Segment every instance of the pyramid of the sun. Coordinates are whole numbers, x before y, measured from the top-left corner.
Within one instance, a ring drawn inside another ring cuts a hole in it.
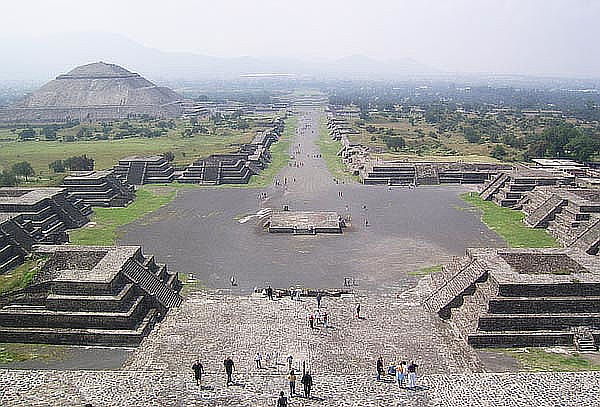
[[[71,120],[81,121],[124,118],[137,116],[172,117],[180,115],[182,110],[182,97],[171,89],[157,86],[136,73],[131,72],[117,65],[100,62],[78,67],[65,74],[59,76],[8,109],[0,110],[0,121],[19,122],[61,122]]]

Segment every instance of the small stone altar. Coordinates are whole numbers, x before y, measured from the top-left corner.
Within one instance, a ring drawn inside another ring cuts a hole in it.
[[[307,235],[314,235],[318,233],[336,233],[340,234],[345,226],[344,221],[338,213],[333,211],[277,211],[272,213],[266,225],[270,233],[287,233]]]

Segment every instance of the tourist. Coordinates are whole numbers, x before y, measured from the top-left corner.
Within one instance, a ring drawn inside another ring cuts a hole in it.
[[[232,375],[234,367],[234,363],[232,359],[228,356],[224,361],[224,364],[227,376],[227,386],[229,386],[232,382],[233,384]]]
[[[261,352],[257,352],[255,356],[256,367],[259,369],[262,369],[261,360],[262,362],[262,355],[259,353]]]
[[[328,318],[328,314],[326,313],[327,312],[323,313],[323,320],[324,328],[328,328],[329,326],[328,322],[329,322]]]
[[[288,374],[288,379],[290,391],[290,397],[294,397],[293,396],[295,393],[295,387],[296,377],[294,369],[291,369],[289,375]]]
[[[414,389],[416,386],[416,372],[418,365],[413,362],[411,362],[411,364],[407,367],[408,377],[408,386],[406,386],[410,389]]]
[[[277,407],[286,407],[288,406],[288,402],[287,397],[286,398],[283,391],[281,391],[280,394],[279,398],[277,402]]]
[[[191,366],[194,372],[194,376],[198,387],[199,386],[200,386],[202,378],[203,370],[204,372],[203,366],[200,362],[198,358],[195,363]]]
[[[305,398],[310,398],[311,389],[313,384],[313,380],[312,377],[308,371],[306,372],[305,372],[301,380],[302,385],[303,383]]]
[[[267,290],[265,291],[267,291],[267,295],[269,299],[269,300],[273,300],[273,290],[271,286],[268,286]]]
[[[382,376],[384,372],[383,361],[382,357],[380,356],[377,361],[376,364],[377,381],[380,381],[381,379],[381,374]]]
[[[290,354],[287,358],[288,366],[288,370],[292,370],[293,356],[291,355]]]
[[[360,302],[358,305],[357,303],[356,312],[356,317],[360,319],[361,318],[360,315],[361,307]]]
[[[232,275],[230,279],[231,285],[233,287],[237,286],[237,282],[235,278],[236,277]]]
[[[406,361],[402,361],[398,367],[396,369],[396,374],[398,385],[400,388],[404,386],[404,381],[406,377],[407,371],[406,365]]]
[[[309,316],[309,325],[311,329],[314,329],[314,325],[315,319],[313,314],[311,313]]]

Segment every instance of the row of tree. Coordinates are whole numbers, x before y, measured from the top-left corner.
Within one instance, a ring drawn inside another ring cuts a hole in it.
[[[62,160],[58,160],[54,161],[49,164],[49,169],[56,173],[64,173],[67,169],[73,171],[89,171],[94,169],[94,159],[84,154],[80,156],[75,156]]]
[[[13,164],[10,169],[0,172],[0,186],[14,186],[18,185],[19,181],[24,178],[27,182],[29,177],[35,175],[35,171],[29,162],[24,161]]]

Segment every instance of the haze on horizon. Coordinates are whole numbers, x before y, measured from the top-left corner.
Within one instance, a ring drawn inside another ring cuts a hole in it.
[[[208,1],[178,0],[167,2],[156,0],[106,0],[94,3],[77,0],[22,0],[3,4],[4,19],[0,28],[0,41],[13,42],[16,48],[24,38],[44,39],[87,32],[118,34],[150,48],[171,52],[182,52],[219,57],[237,57],[241,56],[291,58],[306,60],[328,60],[360,54],[380,60],[413,60],[439,71],[466,73],[489,73],[600,78],[600,55],[597,44],[600,33],[600,1],[584,0],[488,0],[375,0],[366,2],[358,0],[303,1],[259,0],[255,1],[233,0]],[[18,64],[19,61],[2,60],[2,64]]]

